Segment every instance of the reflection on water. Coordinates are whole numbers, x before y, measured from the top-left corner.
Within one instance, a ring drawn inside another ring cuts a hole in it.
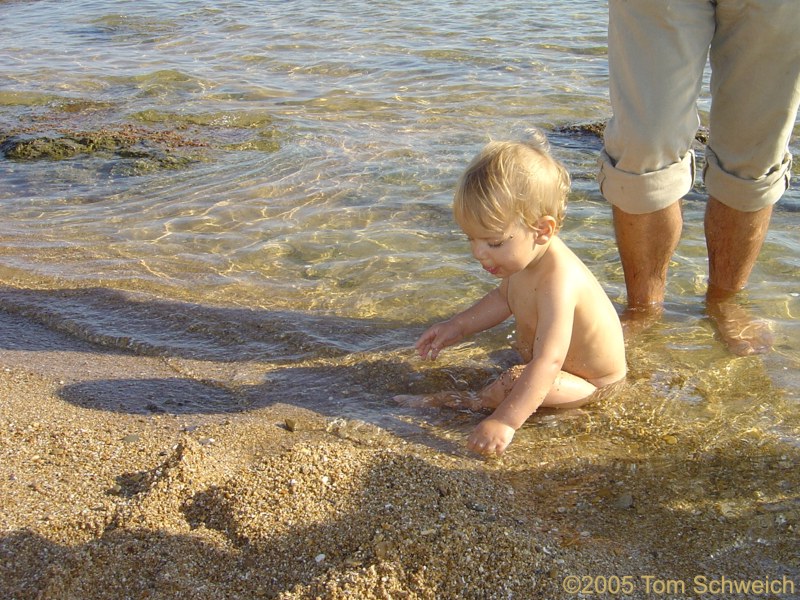
[[[479,417],[468,413],[404,411],[387,403],[393,394],[478,387],[508,361],[510,323],[450,351],[436,364],[421,364],[409,349],[424,324],[451,314],[484,293],[492,283],[469,256],[468,247],[452,221],[449,208],[454,182],[468,160],[487,139],[518,136],[532,124],[549,130],[555,151],[574,175],[574,188],[563,238],[590,266],[620,308],[624,301],[623,279],[613,238],[610,212],[593,182],[599,139],[560,130],[564,126],[608,117],[604,3],[567,1],[550,3],[411,2],[265,3],[258,2],[126,3],[124,13],[114,3],[43,0],[35,3],[4,2],[0,36],[0,132],[4,139],[121,130],[136,136],[126,151],[83,152],[64,160],[0,160],[0,271],[2,308],[81,341],[164,360],[178,381],[192,381],[192,394],[171,378],[100,373],[64,393],[72,402],[103,402],[108,389],[131,389],[130,402],[104,408],[140,412],[238,412],[275,402],[293,402],[331,416],[357,417],[411,435],[460,443]],[[703,312],[706,266],[702,227],[703,197],[699,189],[685,200],[686,231],[673,263],[664,319],[629,344],[631,388],[606,405],[535,417],[517,436],[505,467],[569,455],[599,461],[705,454],[744,438],[776,451],[800,440],[799,382],[798,191],[790,191],[776,210],[771,231],[745,297],[748,309],[772,322],[776,350],[763,357],[736,358],[727,353]],[[144,168],[141,158],[154,155],[189,158],[180,168]],[[170,388],[162,403],[133,400],[159,396],[158,387]],[[33,341],[19,351],[42,351]],[[47,27],[48,37],[30,35]]]

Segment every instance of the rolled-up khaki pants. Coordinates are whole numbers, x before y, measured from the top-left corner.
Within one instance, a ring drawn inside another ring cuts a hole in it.
[[[754,211],[776,202],[788,188],[791,159],[787,146],[796,119],[800,97],[800,1],[791,0],[609,0],[609,61],[611,101],[614,115],[607,125],[599,175],[601,192],[609,202],[628,213],[641,214],[663,209],[684,196],[694,184],[694,158],[690,147],[699,123],[697,104],[707,57],[711,57],[711,84],[710,137],[706,153],[704,180],[708,194],[737,210]]]

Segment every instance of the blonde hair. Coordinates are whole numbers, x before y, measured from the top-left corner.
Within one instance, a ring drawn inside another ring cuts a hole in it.
[[[535,229],[540,219],[545,216],[554,217],[558,232],[563,222],[570,185],[570,177],[565,167],[550,154],[547,138],[542,132],[536,130],[529,133],[531,139],[521,142],[490,142],[472,161],[458,182],[454,198],[453,211],[456,222],[460,225],[473,224],[490,231],[503,232],[516,218],[525,226]]]

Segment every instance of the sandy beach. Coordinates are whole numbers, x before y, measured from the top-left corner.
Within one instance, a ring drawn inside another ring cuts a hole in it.
[[[622,312],[626,290],[610,211],[596,180],[603,125],[610,116],[606,3],[577,0],[533,3],[505,2],[97,2],[0,0],[0,582],[0,600],[511,599],[515,600],[800,598],[800,307],[797,185],[776,205],[767,239],[742,300],[744,309],[772,324],[774,351],[763,356],[733,357],[719,339],[706,311],[705,195],[700,177],[683,202],[684,234],[672,261],[663,317],[627,346],[629,379],[624,392],[577,410],[534,414],[501,458],[484,459],[465,450],[466,437],[483,416],[464,410],[399,407],[394,395],[475,390],[515,360],[510,322],[423,362],[412,346],[426,326],[461,310],[497,283],[474,259],[451,211],[455,183],[473,155],[490,139],[525,139],[533,126],[548,132],[555,154],[570,169],[573,187],[563,235]],[[707,126],[710,96],[705,90],[698,109]]]
[[[540,467],[516,467],[511,449],[503,460],[485,460],[460,452],[439,452],[368,424],[320,415],[284,403],[237,414],[140,414],[94,409],[63,391],[102,375],[166,377],[170,368],[162,359],[111,352],[48,330],[15,314],[0,317],[0,500],[1,506],[0,585],[7,599],[234,598],[576,598],[612,588],[631,598],[733,597],[698,593],[715,582],[771,585],[769,598],[796,598],[800,592],[797,527],[799,523],[797,448],[746,435],[702,455],[682,456],[678,440],[641,438],[636,461],[625,450],[606,461],[566,451],[564,440],[542,438]],[[121,388],[115,400],[122,408],[128,400]]]

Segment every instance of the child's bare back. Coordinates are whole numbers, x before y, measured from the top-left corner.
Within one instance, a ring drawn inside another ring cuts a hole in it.
[[[547,305],[564,294],[566,303],[574,306],[568,349],[560,370],[581,378],[599,388],[625,378],[626,368],[623,334],[617,313],[602,287],[584,264],[558,237],[554,237],[547,252],[536,269],[530,273],[526,270],[511,276],[500,287],[505,292],[511,312],[516,322],[516,348],[525,364],[530,362],[539,324],[539,306]]]

